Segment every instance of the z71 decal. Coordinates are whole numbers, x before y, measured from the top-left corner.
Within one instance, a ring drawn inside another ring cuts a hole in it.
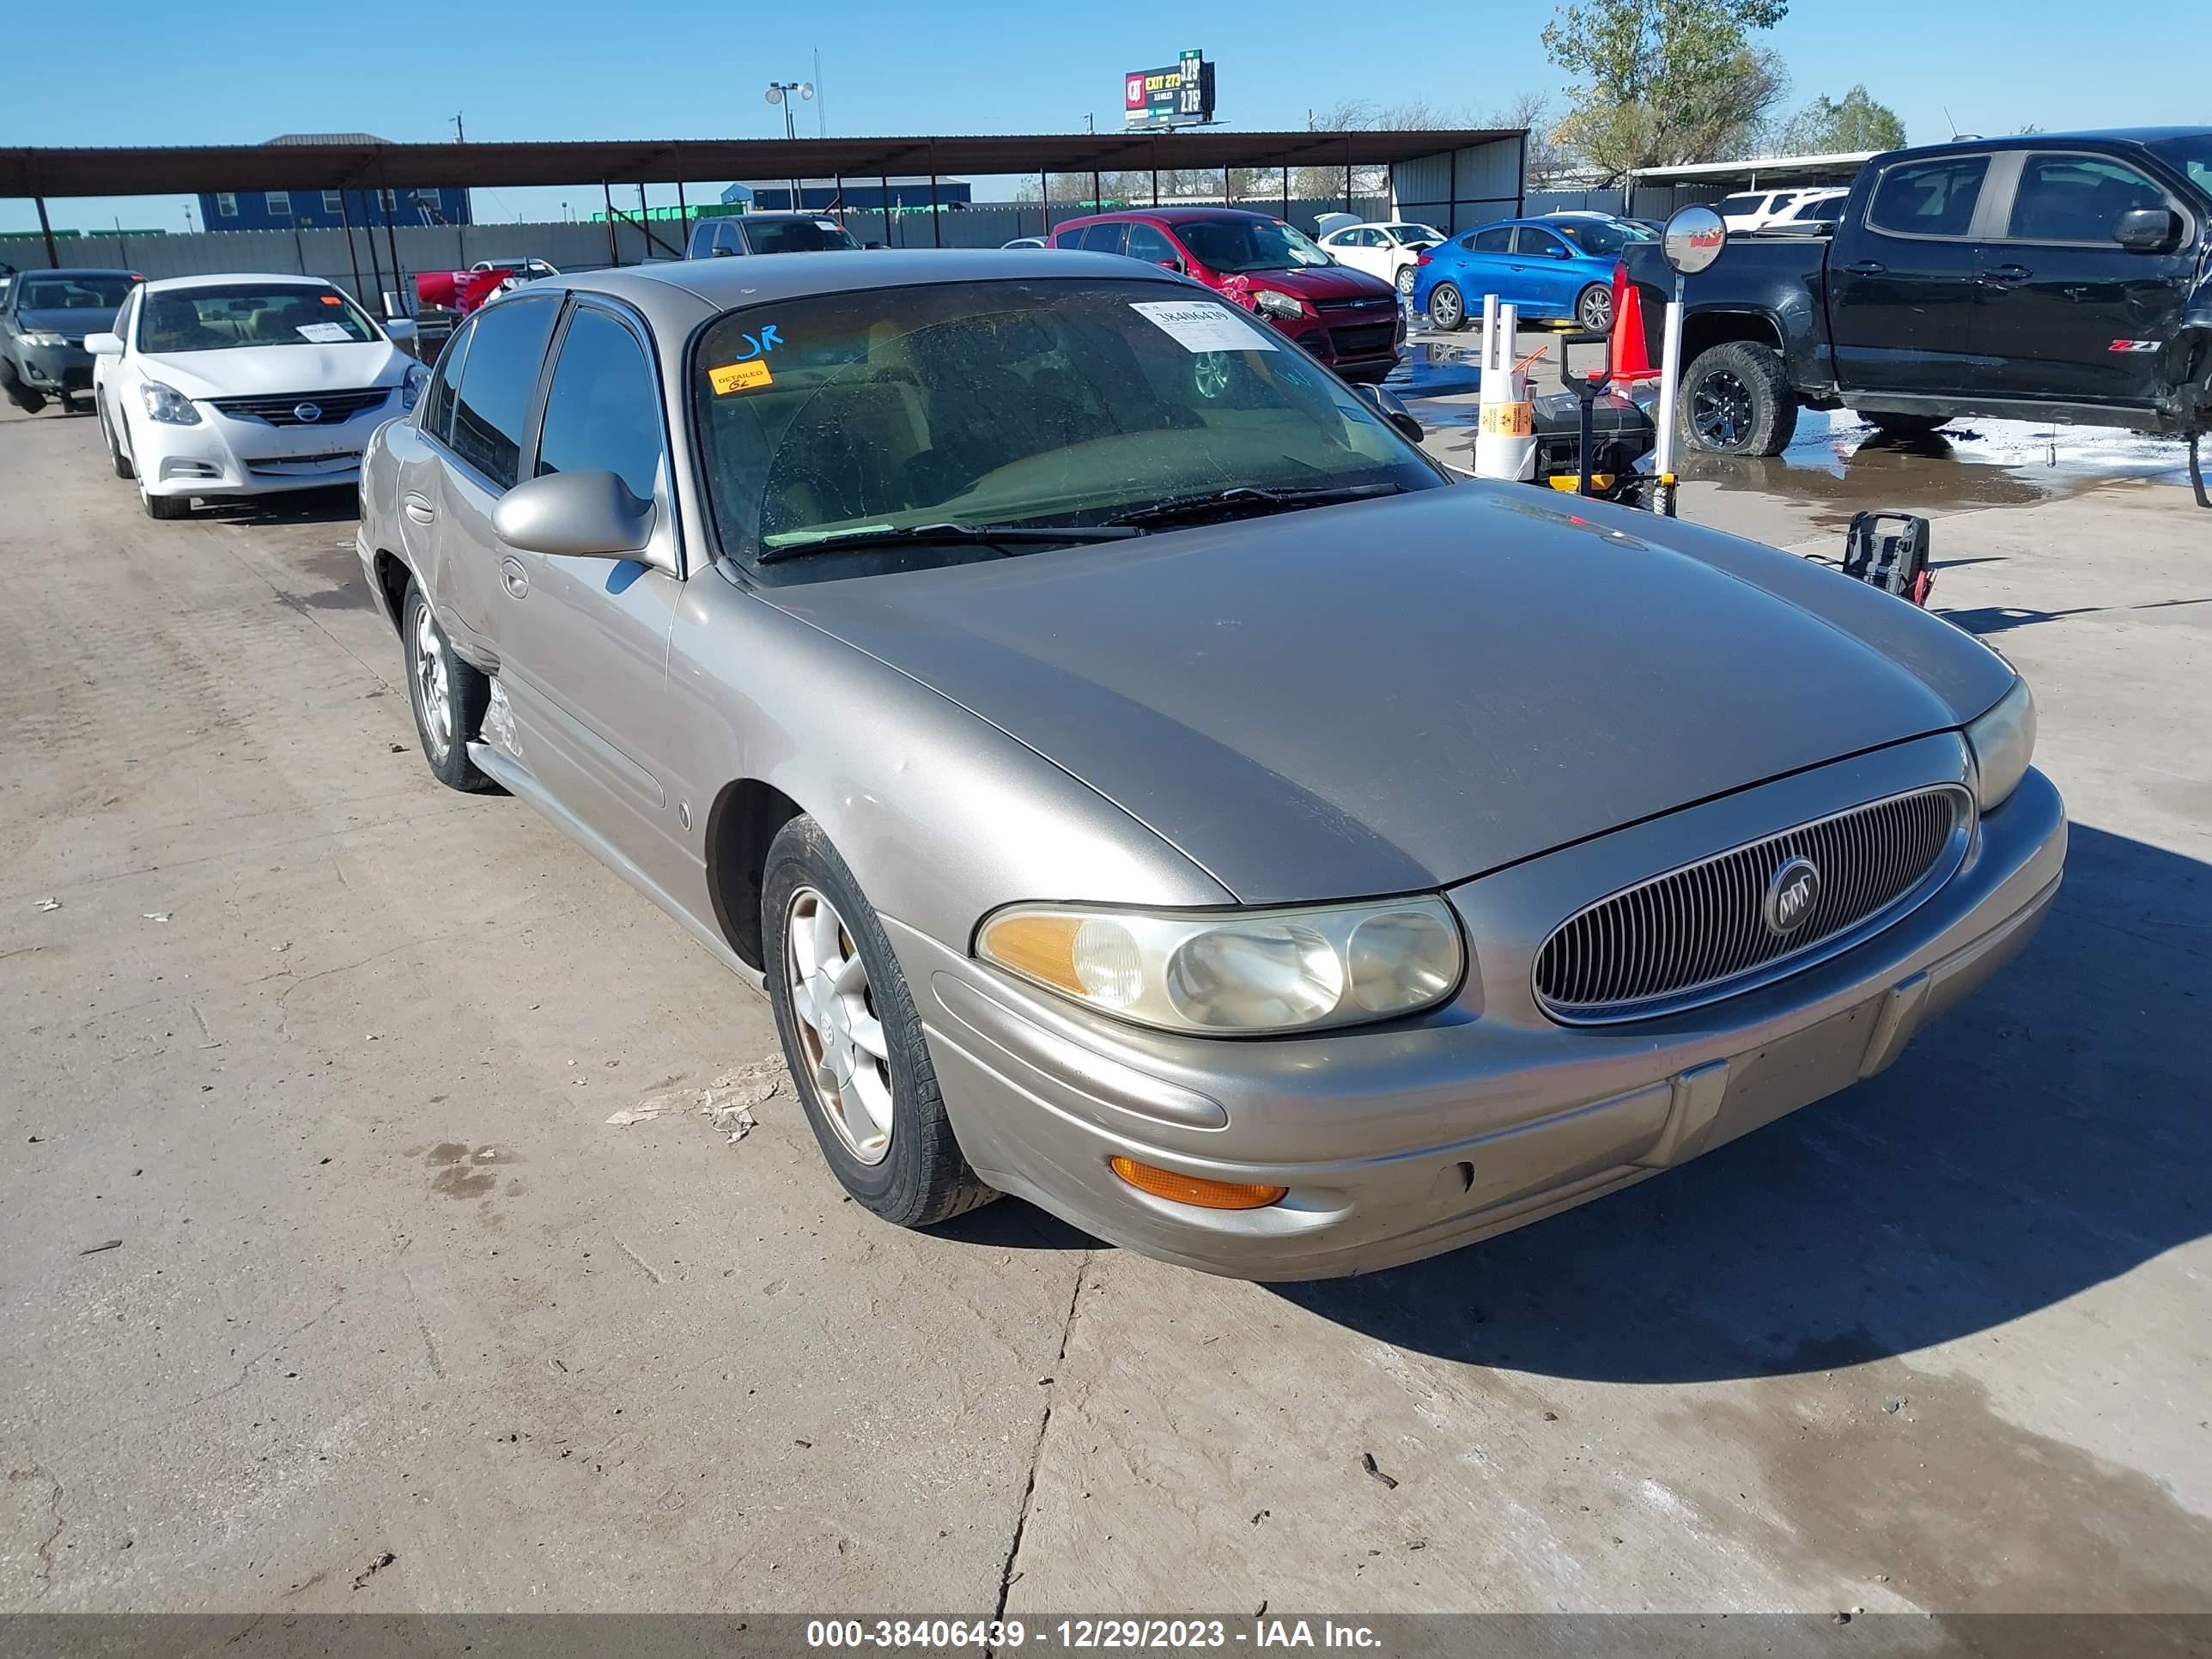
[[[2112,353],[2145,353],[2157,351],[2160,343],[2155,341],[2114,339],[2107,349]]]

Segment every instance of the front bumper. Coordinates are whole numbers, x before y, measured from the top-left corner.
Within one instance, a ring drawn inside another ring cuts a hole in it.
[[[52,395],[65,393],[74,396],[90,391],[94,357],[80,347],[64,346],[21,346],[16,355],[21,382],[28,388]]]
[[[144,491],[152,495],[236,497],[356,483],[362,451],[379,425],[403,412],[404,402],[396,386],[385,400],[343,422],[279,427],[250,417],[228,416],[205,403],[195,403],[202,419],[190,426],[174,426],[138,417],[131,424],[136,465]]]
[[[2033,770],[2007,804],[1982,820],[1963,866],[1918,905],[1855,946],[1765,987],[1668,1018],[1589,1029],[1553,1024],[1536,1008],[1526,968],[1545,932],[1585,901],[1633,880],[1863,800],[1964,775],[1962,744],[1951,736],[1926,738],[1671,815],[1466,884],[1449,895],[1467,923],[1474,960],[1455,1001],[1415,1020],[1311,1037],[1224,1042],[1144,1031],[1089,1014],[894,923],[889,930],[922,1013],[935,1071],[962,1146],[983,1178],[1116,1243],[1186,1266],[1256,1279],[1297,1279],[1368,1271],[1433,1255],[1546,1217],[1671,1167],[1888,1066],[1918,1028],[1967,994],[2024,947],[2057,893],[2067,842],[2063,806],[2049,781]],[[1114,1154],[1215,1180],[1289,1187],[1285,1200],[1261,1210],[1215,1212],[1154,1198],[1125,1185],[1107,1167]]]

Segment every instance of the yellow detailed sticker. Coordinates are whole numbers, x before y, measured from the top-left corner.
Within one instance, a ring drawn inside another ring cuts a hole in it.
[[[708,368],[709,383],[717,395],[727,395],[737,391],[754,388],[772,384],[772,376],[767,363],[753,360]]]
[[[1527,403],[1483,404],[1480,409],[1480,432],[1494,436],[1526,437],[1533,434],[1533,407]]]

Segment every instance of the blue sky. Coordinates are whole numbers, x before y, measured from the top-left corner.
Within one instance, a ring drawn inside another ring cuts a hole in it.
[[[1304,127],[1308,110],[1347,97],[1427,99],[1484,113],[1526,89],[1559,87],[1538,38],[1550,9],[1464,8],[1456,45],[1438,46],[1434,8],[1402,6],[1370,46],[1355,45],[1346,15],[1379,20],[1393,14],[1316,0],[1279,0],[1209,30],[1190,4],[1133,0],[1110,7],[1045,6],[1030,0],[978,0],[934,9],[878,0],[761,9],[679,0],[635,0],[621,8],[562,0],[479,6],[440,0],[389,0],[346,13],[301,14],[271,31],[242,11],[237,27],[175,25],[175,0],[116,0],[91,21],[65,5],[15,8],[4,27],[14,74],[0,108],[0,145],[254,143],[284,131],[368,131],[398,141],[450,138],[456,109],[473,139],[777,136],[782,118],[761,96],[768,79],[807,79],[820,49],[825,116],[831,133],[1080,131],[1086,112],[1103,129],[1119,125],[1121,70],[1170,61],[1182,46],[1202,46],[1218,64],[1222,119],[1243,128]],[[2212,6],[2201,0],[2133,0],[2122,28],[2100,29],[2104,14],[2055,0],[1802,0],[1769,40],[1790,67],[1794,104],[1861,82],[1902,115],[1916,143],[1949,137],[1945,106],[1962,131],[2212,122]],[[55,202],[58,226],[184,226],[180,203],[169,198]],[[584,212],[596,191],[478,191],[479,218],[558,217],[564,197]],[[36,228],[30,203],[0,200],[0,231]]]

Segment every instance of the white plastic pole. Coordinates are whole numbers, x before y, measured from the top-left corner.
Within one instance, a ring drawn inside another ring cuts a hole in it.
[[[1670,301],[1665,307],[1657,414],[1658,430],[1655,457],[1655,470],[1662,477],[1674,474],[1678,414],[1682,305],[1679,301]]]

